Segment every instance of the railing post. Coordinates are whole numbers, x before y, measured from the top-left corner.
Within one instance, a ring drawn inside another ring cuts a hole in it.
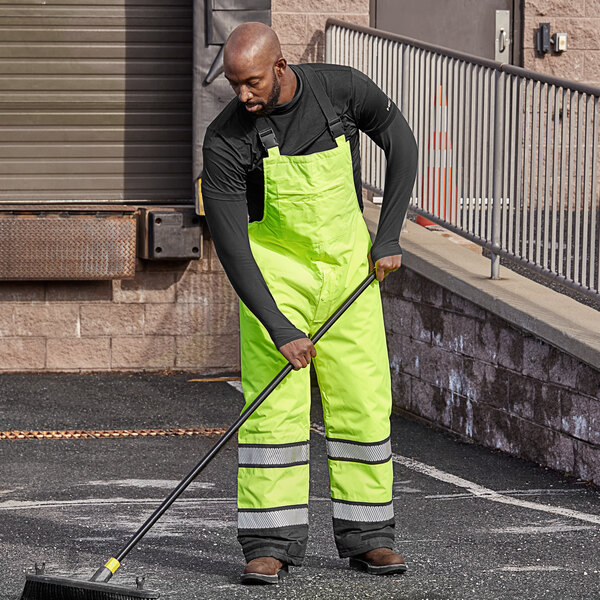
[[[325,33],[325,42],[326,40],[325,49],[325,63],[332,63],[332,47],[331,49],[332,41],[332,27],[327,25]]]
[[[503,157],[505,96],[504,91],[505,76],[500,70],[496,70],[495,75],[494,110],[494,114],[493,129],[494,133],[493,166],[492,207],[491,241],[494,248],[500,249],[501,245],[501,233],[500,229],[501,217],[502,192],[503,168],[504,155]],[[500,259],[500,255],[492,250],[491,255],[491,279],[499,279]]]

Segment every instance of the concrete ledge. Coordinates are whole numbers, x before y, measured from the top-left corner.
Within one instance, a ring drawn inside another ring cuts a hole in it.
[[[402,234],[403,264],[427,278],[499,316],[511,324],[532,334],[595,368],[600,370],[600,314],[595,310],[549,288],[544,287],[508,269],[501,268],[501,280],[490,280],[490,261],[483,257],[447,239],[407,220],[405,230]],[[380,207],[366,200],[364,216],[371,234],[376,231]]]

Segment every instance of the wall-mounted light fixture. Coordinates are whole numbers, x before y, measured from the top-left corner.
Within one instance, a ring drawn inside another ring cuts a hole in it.
[[[553,35],[550,34],[550,23],[540,23],[540,25],[536,32],[536,51],[542,55],[546,54],[552,50],[555,52],[563,52],[567,50],[567,33],[556,33]]]

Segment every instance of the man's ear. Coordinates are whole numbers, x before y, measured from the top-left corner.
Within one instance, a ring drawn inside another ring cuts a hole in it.
[[[278,77],[282,77],[287,67],[287,63],[286,59],[282,57],[275,62],[274,68],[278,76]]]

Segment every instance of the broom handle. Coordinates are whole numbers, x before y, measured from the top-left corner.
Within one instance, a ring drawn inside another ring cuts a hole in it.
[[[105,566],[99,569],[92,580],[97,581],[108,581],[120,563],[164,513],[189,485],[259,406],[289,373],[293,368],[289,362],[265,388],[229,428],[195,467],[177,486],[131,538],[113,560],[117,563],[113,571]],[[310,339],[315,345],[321,338],[349,307],[375,279],[375,271],[372,271],[344,302],[319,329]]]

